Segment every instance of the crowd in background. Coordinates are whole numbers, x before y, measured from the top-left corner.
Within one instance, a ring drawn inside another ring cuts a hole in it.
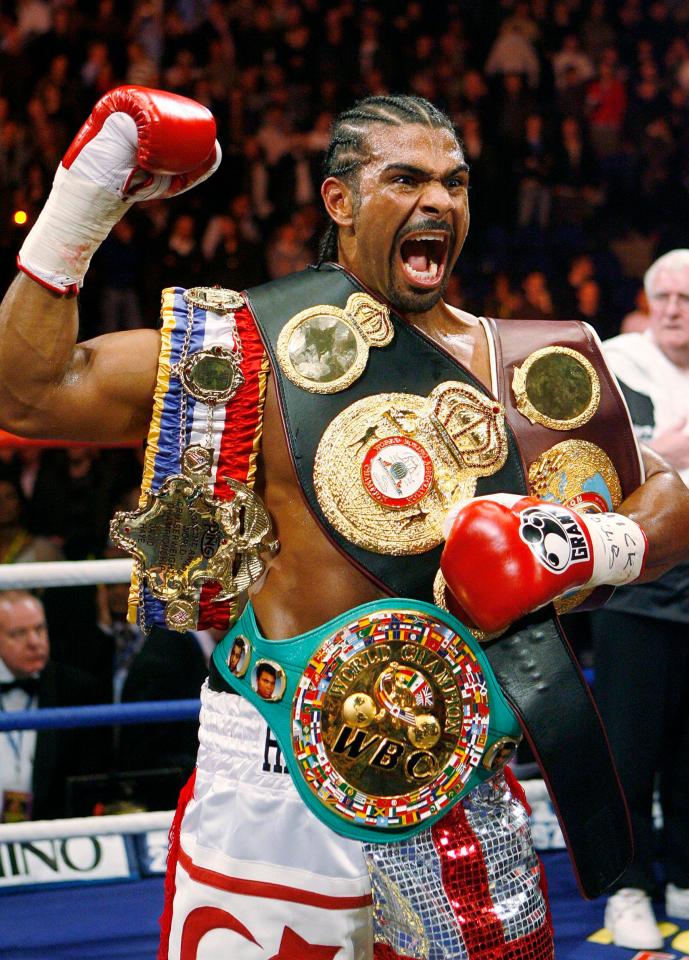
[[[122,82],[163,87],[206,103],[216,118],[225,161],[211,181],[172,203],[141,204],[113,232],[96,257],[83,296],[84,335],[156,322],[161,287],[212,283],[241,288],[299,269],[315,259],[322,222],[319,194],[321,160],[332,118],[357,97],[388,92],[412,92],[429,98],[449,113],[460,131],[471,168],[472,229],[449,292],[449,300],[476,312],[513,316],[587,319],[605,336],[614,335],[629,312],[632,323],[643,322],[642,271],[656,254],[684,242],[677,234],[689,212],[689,7],[679,0],[518,0],[423,2],[391,0],[192,0],[131,2],[62,0],[17,0],[3,5],[0,20],[0,211],[3,283],[12,279],[14,253],[45,200],[56,164],[98,96]],[[12,215],[22,209],[27,221],[15,226]]]
[[[2,4],[0,15],[0,282],[4,290],[15,274],[15,254],[47,197],[56,165],[97,98],[119,84],[129,83],[173,90],[208,105],[216,118],[224,159],[219,171],[205,184],[174,200],[140,203],[118,224],[95,256],[81,298],[81,337],[157,323],[162,287],[214,284],[241,289],[297,270],[316,260],[323,221],[319,192],[321,165],[332,119],[359,96],[404,91],[427,97],[447,112],[458,127],[471,170],[472,229],[448,288],[448,302],[492,316],[587,320],[604,339],[624,330],[643,330],[647,311],[641,277],[655,255],[686,243],[685,225],[689,219],[689,6],[680,0],[519,0],[422,2],[418,0],[176,0],[98,0],[18,0]],[[0,451],[0,560],[100,557],[107,548],[107,520],[116,504],[135,505],[141,457],[134,450],[25,451]],[[70,599],[45,596],[54,657],[70,659],[73,637],[103,619],[104,597],[95,590]]]

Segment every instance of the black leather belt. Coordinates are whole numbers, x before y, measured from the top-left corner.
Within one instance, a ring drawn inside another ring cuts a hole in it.
[[[281,330],[293,315],[316,304],[345,305],[349,296],[363,290],[347,272],[331,264],[324,264],[318,269],[309,269],[245,292],[270,359],[293,466],[311,511],[328,538],[368,577],[392,596],[407,597],[433,602],[433,583],[438,570],[442,545],[416,555],[412,559],[372,552],[350,542],[331,525],[324,514],[315,491],[313,469],[317,449],[325,429],[345,409],[358,400],[375,394],[406,393],[427,396],[440,382],[461,381],[487,394],[486,389],[469,371],[422,334],[391,312],[395,335],[393,341],[383,349],[372,349],[368,358],[365,375],[346,389],[330,395],[308,393],[283,376],[277,357],[277,343]],[[514,433],[506,421],[509,454],[504,465],[496,473],[478,478],[476,496],[508,491],[527,493],[528,489]]]
[[[567,640],[556,618],[540,611],[516,624],[512,632],[484,646],[488,659],[506,698],[519,718],[526,737],[539,763],[560,823],[581,892],[587,899],[599,896],[622,874],[632,859],[633,847],[629,815],[597,708]]]

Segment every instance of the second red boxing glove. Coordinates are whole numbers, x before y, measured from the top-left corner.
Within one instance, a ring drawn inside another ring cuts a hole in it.
[[[446,543],[441,559],[441,568],[449,590],[476,625],[488,632],[502,631],[513,621],[577,587],[630,583],[642,573],[647,544],[644,533],[634,521],[622,514],[606,513],[580,515],[568,507],[520,495],[502,494],[473,499],[462,505],[448,518]]]

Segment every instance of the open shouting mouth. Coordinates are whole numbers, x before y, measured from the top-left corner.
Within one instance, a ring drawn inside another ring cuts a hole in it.
[[[441,283],[445,270],[450,241],[450,234],[446,231],[438,231],[430,230],[405,236],[399,247],[403,272],[409,282],[416,287],[433,288]]]

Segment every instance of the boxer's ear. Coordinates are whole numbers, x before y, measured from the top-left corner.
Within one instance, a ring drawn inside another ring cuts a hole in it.
[[[329,177],[322,183],[321,193],[328,215],[338,226],[343,227],[351,226],[353,218],[353,198],[351,188],[343,181],[336,177]]]

